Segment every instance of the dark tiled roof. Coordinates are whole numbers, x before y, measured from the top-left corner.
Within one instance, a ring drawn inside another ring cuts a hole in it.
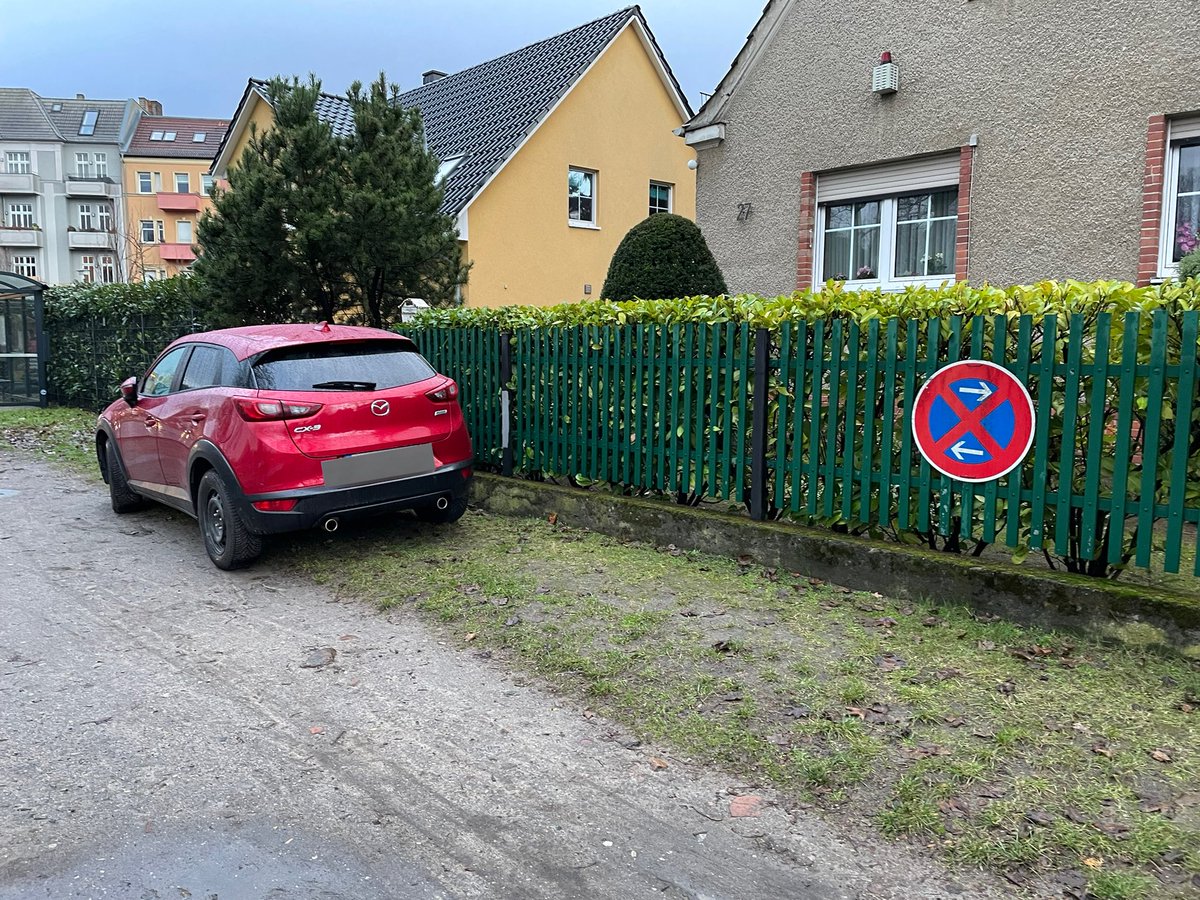
[[[14,140],[29,140],[56,141],[61,139],[61,135],[56,131],[43,110],[38,97],[33,91],[25,88],[0,88],[0,138]]]
[[[423,85],[400,95],[401,103],[421,109],[429,149],[441,160],[463,157],[445,181],[443,211],[453,216],[462,210],[633,17],[644,20],[638,6],[631,6],[508,54]],[[316,110],[337,135],[346,136],[352,132],[353,118],[349,103],[344,97],[322,94]],[[265,97],[265,83],[252,80],[251,85]]]
[[[225,120],[216,119],[143,115],[125,153],[135,156],[206,160],[213,160],[229,123]],[[151,135],[157,132],[175,134],[174,141],[152,140]],[[198,133],[204,136],[202,142],[193,139]]]
[[[47,117],[65,141],[73,143],[119,143],[126,115],[132,102],[124,100],[65,99],[38,97]],[[85,113],[91,110],[98,112],[94,132],[89,135],[79,134]]]

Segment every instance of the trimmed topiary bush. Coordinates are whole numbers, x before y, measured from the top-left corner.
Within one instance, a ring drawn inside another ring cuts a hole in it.
[[[1200,278],[1200,248],[1189,253],[1182,258],[1180,264],[1180,276],[1182,279],[1195,278]]]
[[[660,213],[651,216],[632,228],[623,239],[613,256],[602,293],[604,299],[616,301],[697,296],[701,295],[716,296],[727,293],[726,282],[698,226],[684,217],[667,213]]]

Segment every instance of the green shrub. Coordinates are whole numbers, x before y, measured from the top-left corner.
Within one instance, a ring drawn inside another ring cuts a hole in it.
[[[204,328],[210,304],[202,280],[184,276],[141,284],[74,284],[51,287],[46,292],[45,328],[49,339],[48,385],[51,399],[60,404],[99,409],[116,397],[121,380],[144,371],[159,350],[175,338]]]
[[[657,298],[702,295],[716,296],[726,293],[726,283],[698,225],[681,216],[661,212],[651,216],[632,228],[622,240],[612,259],[601,296],[609,300],[625,301],[637,298]]]
[[[1184,279],[1190,279],[1200,277],[1200,247],[1183,257],[1180,263],[1180,276]]]

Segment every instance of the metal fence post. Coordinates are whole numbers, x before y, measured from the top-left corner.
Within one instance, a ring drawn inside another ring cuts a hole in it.
[[[753,390],[751,424],[751,459],[750,463],[751,495],[750,511],[752,519],[761,521],[766,518],[768,470],[767,465],[769,362],[771,351],[771,335],[767,329],[759,328],[755,333]]]
[[[514,456],[512,430],[511,431],[513,410],[512,397],[513,364],[512,357],[512,333],[502,330],[499,334],[500,346],[500,399],[502,448],[501,470],[503,475],[512,476],[514,469]]]

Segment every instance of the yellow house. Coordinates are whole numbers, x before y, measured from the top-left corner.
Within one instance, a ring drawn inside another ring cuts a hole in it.
[[[123,253],[130,281],[142,281],[173,276],[187,268],[195,258],[194,247],[199,216],[212,204],[209,195],[212,181],[209,170],[228,126],[226,120],[143,115],[123,155],[125,235]]]
[[[651,214],[666,210],[694,219],[696,202],[695,155],[675,133],[693,114],[640,9],[636,5],[455,74],[427,71],[420,86],[402,95],[401,102],[421,109],[429,148],[441,160],[445,197],[442,210],[456,218],[464,255],[473,264],[463,299],[469,306],[546,305],[600,294],[611,257],[628,230]],[[251,80],[214,161],[212,174],[220,179],[239,160],[252,132],[271,127],[273,116],[263,81]],[[346,99],[323,94],[317,112],[336,133],[347,134],[353,120]]]

